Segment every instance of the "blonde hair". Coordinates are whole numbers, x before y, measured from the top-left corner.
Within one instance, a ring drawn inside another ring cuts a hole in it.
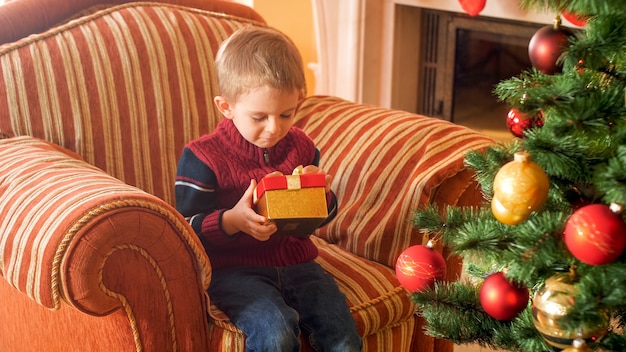
[[[304,96],[306,92],[306,86],[301,55],[291,40],[279,31],[269,28],[247,25],[238,30],[222,43],[216,57],[216,68],[220,95],[228,99],[236,100],[239,95],[252,89],[267,85],[278,90],[287,91],[299,90]]]

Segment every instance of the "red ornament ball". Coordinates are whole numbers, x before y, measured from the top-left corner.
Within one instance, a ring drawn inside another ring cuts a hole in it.
[[[540,111],[534,114],[525,113],[516,108],[512,108],[508,113],[507,118],[507,126],[509,130],[515,137],[522,138],[525,131],[535,127],[542,127],[544,122],[543,117],[543,113]]]
[[[488,276],[484,281],[480,289],[479,297],[481,305],[487,314],[496,319],[503,321],[509,321],[516,317],[527,307],[529,299],[529,291],[526,287],[510,283],[502,272],[498,272]]]
[[[557,61],[569,44],[569,38],[574,35],[571,30],[560,26],[560,18],[555,24],[542,27],[534,34],[529,43],[528,51],[530,60],[533,66],[545,74],[549,75],[561,72],[563,66]]]
[[[585,26],[588,19],[588,17],[583,15],[579,15],[571,12],[565,11],[563,11],[562,14],[563,18],[564,18],[569,22],[579,27],[583,27]]]
[[[459,0],[459,2],[464,11],[470,15],[471,16],[477,16],[484,8],[486,4],[486,0]]]
[[[564,237],[565,243],[569,251],[580,261],[589,265],[602,265],[610,263],[617,259],[622,253],[626,245],[626,225],[620,216],[613,212],[609,206],[602,204],[592,204],[583,207],[575,211],[567,221],[564,232]]]
[[[431,247],[422,245],[416,245],[408,248],[401,253],[396,262],[395,270],[397,278],[403,287],[409,291],[413,292],[420,291],[432,286],[436,280],[444,280],[446,272],[446,262],[442,255]]]

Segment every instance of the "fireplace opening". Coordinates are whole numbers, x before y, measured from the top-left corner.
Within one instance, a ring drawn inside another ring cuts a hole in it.
[[[479,16],[475,17],[443,11],[423,10],[421,16],[420,36],[421,40],[419,59],[418,80],[421,84],[417,92],[417,113],[441,118],[482,131],[508,138],[512,136],[506,126],[506,115],[510,108],[505,103],[499,102],[493,92],[496,84],[505,79],[518,75],[532,66],[528,57],[528,44],[532,35],[544,25],[532,23],[502,20]]]
[[[518,75],[523,71],[531,67],[528,55],[528,42],[531,38],[511,38],[507,35],[479,30],[463,29],[457,29],[456,38],[456,44],[453,92],[451,120],[457,123],[467,125],[479,130],[486,130],[509,137],[506,125],[506,118],[509,108],[504,102],[499,102],[493,92],[497,83],[505,79]]]

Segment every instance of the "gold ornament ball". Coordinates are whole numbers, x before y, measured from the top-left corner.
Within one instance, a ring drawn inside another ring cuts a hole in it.
[[[524,221],[532,212],[541,208],[548,198],[548,193],[550,184],[549,179],[544,170],[537,164],[532,161],[529,153],[523,151],[514,154],[514,160],[502,166],[495,176],[493,186],[494,193],[491,204],[491,208],[494,215],[500,222],[509,225],[516,225]]]
[[[572,274],[566,273],[561,274],[557,274],[547,279],[543,286],[536,291],[533,300],[532,312],[534,325],[547,343],[560,349],[565,349],[573,346],[574,340],[581,339],[588,343],[597,341],[605,335],[608,329],[609,317],[605,312],[598,312],[598,314],[602,314],[604,323],[597,326],[584,326],[573,330],[567,329],[566,324],[568,311],[574,304],[574,298],[579,290],[575,287],[576,279]],[[585,349],[572,351],[587,351]]]

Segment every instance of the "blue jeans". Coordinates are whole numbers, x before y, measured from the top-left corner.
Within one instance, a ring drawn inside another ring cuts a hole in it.
[[[299,337],[301,329],[308,338],[314,351],[343,352],[360,351],[362,342],[347,304],[345,295],[340,292],[333,278],[329,275],[315,261],[284,267],[238,267],[214,270],[209,291],[212,302],[224,312],[236,326],[246,334],[246,351],[297,352],[300,348]]]

